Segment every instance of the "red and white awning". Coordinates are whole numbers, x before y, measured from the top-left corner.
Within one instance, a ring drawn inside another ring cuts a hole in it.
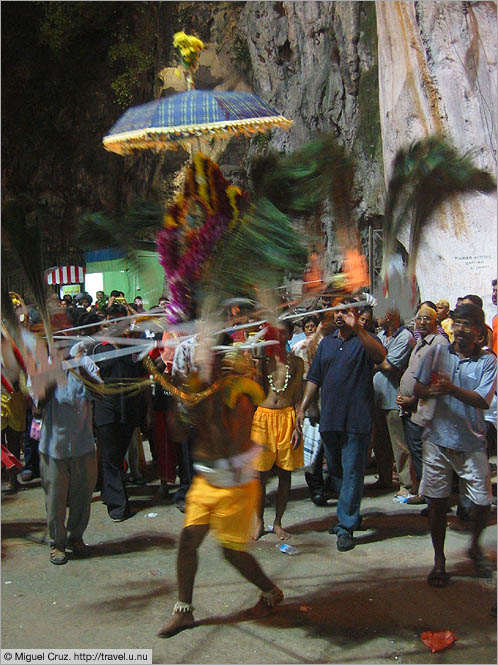
[[[47,269],[45,272],[45,278],[48,284],[52,285],[69,284],[84,283],[85,269],[86,268],[78,266],[61,266]]]

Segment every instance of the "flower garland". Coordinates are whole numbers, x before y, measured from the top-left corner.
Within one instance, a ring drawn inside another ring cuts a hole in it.
[[[270,388],[274,393],[279,394],[284,393],[288,387],[291,376],[290,368],[290,364],[286,362],[285,367],[286,371],[285,376],[285,380],[283,386],[280,388],[276,388],[273,381],[273,375],[271,372],[267,374],[267,377]]]
[[[164,225],[156,239],[161,264],[164,268],[170,289],[170,303],[168,307],[168,320],[174,324],[194,314],[194,295],[193,291],[202,278],[205,269],[226,229],[232,230],[240,222],[240,212],[245,196],[240,189],[230,184],[223,176],[218,166],[203,154],[197,153],[188,171],[183,191],[164,214]],[[189,216],[188,212],[193,203],[201,207],[201,212]]]
[[[167,380],[164,374],[159,373],[151,358],[147,356],[143,359],[143,364],[152,376],[154,381],[160,384],[162,387],[176,398],[185,402],[190,406],[195,406],[200,402],[209,397],[225,385],[227,379],[220,378],[207,388],[198,392],[187,392],[180,389],[175,386]]]
[[[173,39],[173,44],[177,51],[181,65],[184,69],[186,83],[189,90],[194,88],[194,84],[193,77],[199,65],[199,59],[200,53],[205,47],[204,43],[199,39],[192,35],[187,35],[183,30],[174,34]]]

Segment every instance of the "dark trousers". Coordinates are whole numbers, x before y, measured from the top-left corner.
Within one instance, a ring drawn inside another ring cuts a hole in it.
[[[102,478],[101,498],[107,509],[110,517],[119,519],[126,516],[130,509],[125,485],[124,460],[127,451],[136,425],[128,423],[113,423],[96,426],[96,430],[101,458]]]
[[[2,430],[1,434],[2,444],[6,446],[11,453],[18,459],[20,458],[21,450],[21,442],[23,437],[23,433],[15,430],[8,426]]]
[[[177,443],[176,453],[177,451],[178,474],[180,482],[180,485],[174,496],[175,503],[177,504],[185,499],[186,494],[190,487],[194,474],[192,455],[192,449],[194,441],[195,432],[193,428],[189,428],[186,439],[180,443]]]
[[[425,427],[416,424],[407,416],[403,416],[402,418],[406,443],[408,447],[415,472],[417,480],[420,482],[422,475],[423,466],[422,459],[422,435]]]
[[[361,525],[360,506],[363,493],[365,467],[370,441],[370,434],[365,434],[345,432],[321,432],[322,439],[333,490],[339,495],[337,510],[338,525],[336,533],[351,533]]]
[[[48,530],[51,543],[59,549],[64,550],[68,542],[75,542],[81,539],[86,528],[90,517],[91,501],[97,473],[96,453],[92,451],[91,453],[75,458],[55,459],[46,455],[41,455],[40,465],[42,484],[44,490]],[[69,510],[68,519],[66,525],[66,506]]]
[[[488,457],[492,455],[496,455],[497,451],[497,430],[495,424],[486,420],[485,424],[486,428],[486,435],[487,445]]]
[[[317,454],[315,461],[312,466],[310,471],[305,471],[305,479],[309,489],[311,497],[318,495],[323,497],[330,488],[330,477],[327,473],[326,479],[324,479],[323,470],[324,449],[322,443]]]
[[[23,438],[24,456],[24,463],[25,469],[32,471],[34,477],[40,476],[40,471],[39,467],[40,463],[39,456],[39,441],[31,438],[30,433],[33,416],[31,409],[28,409],[26,415],[26,427]]]

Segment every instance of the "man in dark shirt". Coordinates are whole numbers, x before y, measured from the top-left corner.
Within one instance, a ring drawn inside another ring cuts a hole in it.
[[[124,459],[129,446],[134,429],[140,425],[145,411],[144,397],[141,395],[127,398],[121,391],[116,394],[104,395],[95,400],[94,420],[102,467],[102,500],[106,505],[110,518],[118,523],[132,516],[124,481]],[[116,384],[123,380],[137,379],[147,374],[144,368],[130,355],[97,361],[101,377],[107,385]],[[127,314],[126,308],[119,304],[113,304],[108,309],[107,315],[109,319],[123,317]],[[92,354],[96,355],[119,348],[118,346],[104,342],[94,347]]]
[[[303,400],[297,412],[296,419],[298,430],[302,428],[305,412],[321,386],[321,409],[320,430],[330,475],[335,489],[339,495],[337,510],[338,524],[331,530],[338,535],[337,548],[340,552],[354,548],[353,531],[360,526],[360,504],[363,492],[364,472],[372,425],[373,397],[373,365],[381,363],[385,356],[384,348],[376,336],[364,329],[359,322],[358,308],[352,308],[334,311],[337,332],[324,338],[319,345],[306,379],[307,383]],[[350,297],[343,300],[345,305],[355,302]]]

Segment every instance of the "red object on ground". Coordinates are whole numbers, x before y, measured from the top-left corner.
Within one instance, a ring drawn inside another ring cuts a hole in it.
[[[431,651],[433,653],[440,651],[452,645],[458,638],[449,630],[436,632],[426,631],[421,634],[421,640]]]
[[[23,465],[13,453],[11,453],[2,443],[1,448],[1,461],[2,465],[9,469],[16,467],[23,470]]]

